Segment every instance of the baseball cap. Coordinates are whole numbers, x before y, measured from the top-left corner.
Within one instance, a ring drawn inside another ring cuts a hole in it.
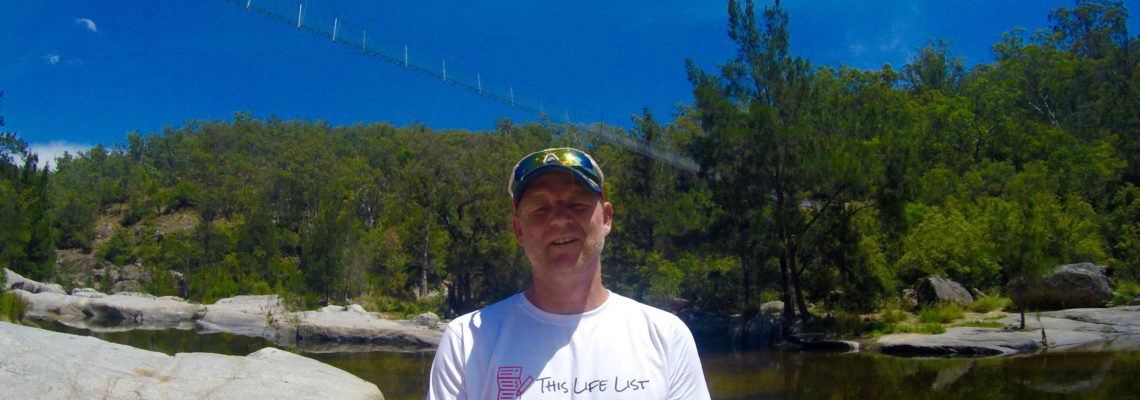
[[[512,200],[512,205],[517,206],[521,196],[527,185],[534,179],[546,173],[558,171],[569,172],[585,186],[594,192],[604,196],[604,190],[603,186],[604,176],[600,167],[590,155],[577,149],[567,147],[546,149],[529,154],[521,159],[515,166],[511,175],[508,187],[508,192]]]

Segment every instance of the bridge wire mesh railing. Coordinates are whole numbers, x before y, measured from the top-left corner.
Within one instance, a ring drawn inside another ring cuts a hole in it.
[[[376,58],[458,87],[521,111],[535,115],[540,119],[576,127],[592,136],[631,151],[660,160],[679,168],[694,172],[699,171],[699,166],[693,161],[670,150],[650,145],[625,135],[622,129],[602,123],[585,124],[577,121],[571,116],[592,115],[581,107],[564,106],[541,95],[540,91],[499,81],[454,63],[448,64],[446,58],[421,49],[399,44],[374,30],[370,34],[368,30],[352,23],[348,23],[331,11],[316,11],[307,1],[287,0],[225,0],[249,11],[295,27],[299,30],[328,40],[365,55]]]

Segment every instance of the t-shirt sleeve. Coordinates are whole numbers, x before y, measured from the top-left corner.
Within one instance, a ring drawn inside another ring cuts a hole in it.
[[[464,388],[465,364],[462,356],[463,344],[457,331],[449,324],[442,336],[433,361],[430,373],[428,393],[426,399],[431,400],[455,400],[467,398]]]
[[[670,385],[668,399],[673,400],[686,400],[693,399],[697,400],[710,399],[710,395],[704,375],[698,352],[691,331],[680,320],[676,320],[676,325],[669,350],[669,373]]]

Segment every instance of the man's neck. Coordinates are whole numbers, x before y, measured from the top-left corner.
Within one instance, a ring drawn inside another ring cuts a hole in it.
[[[559,281],[548,282],[536,277],[531,287],[526,290],[525,295],[530,302],[541,310],[555,314],[568,315],[584,313],[599,308],[608,298],[609,292],[602,284],[599,272],[586,284],[568,284]]]

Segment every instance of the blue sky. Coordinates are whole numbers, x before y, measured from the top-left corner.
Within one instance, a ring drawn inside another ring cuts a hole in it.
[[[533,120],[537,118],[438,78],[445,67],[451,78],[483,86],[486,92],[511,93],[560,119],[628,126],[631,117],[647,106],[659,120],[670,121],[679,104],[693,103],[684,65],[688,57],[707,70],[735,55],[727,35],[725,0],[598,1],[528,1],[250,0],[251,4],[294,20],[302,3],[303,21],[314,29],[331,33],[334,19],[340,37],[399,58],[406,46],[412,63],[437,75],[431,76],[374,57],[225,0],[174,1],[170,0],[0,0],[0,114],[6,118],[6,130],[15,132],[47,160],[65,150],[81,151],[97,143],[122,143],[129,132],[151,133],[195,119],[226,120],[236,112],[250,112],[256,118],[326,120],[334,126],[386,121],[399,126],[417,122],[433,128],[492,129],[497,119]],[[784,1],[789,14],[793,53],[822,65],[877,69],[885,63],[901,68],[913,53],[934,38],[948,39],[951,52],[972,64],[992,62],[990,47],[1015,26],[1032,30],[1048,27],[1047,12],[1073,1],[847,1]],[[1135,15],[1128,22],[1131,36],[1140,32]],[[1124,1],[1132,13],[1138,1]]]

